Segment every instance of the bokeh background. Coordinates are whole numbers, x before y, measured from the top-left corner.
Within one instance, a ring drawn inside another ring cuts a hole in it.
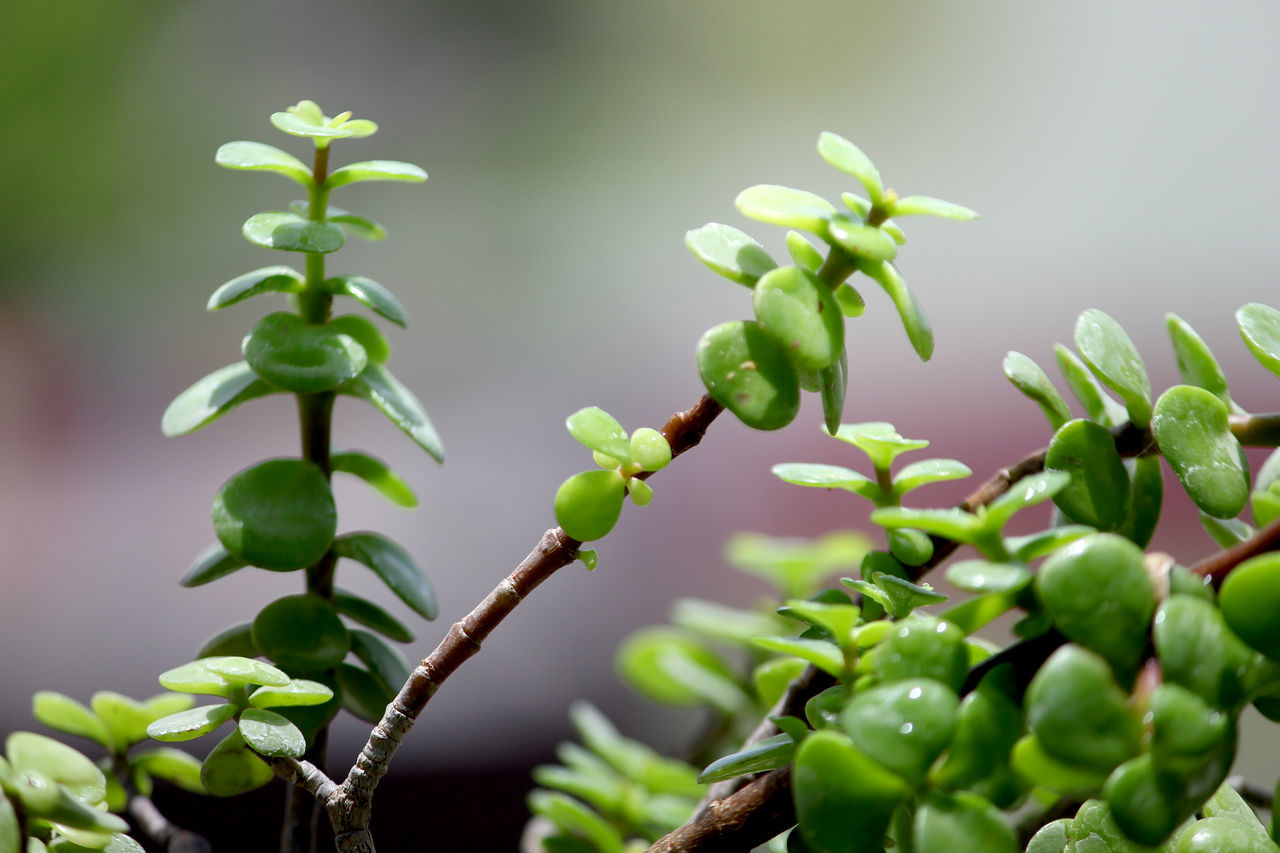
[[[783,230],[742,220],[733,197],[751,183],[784,183],[835,197],[852,183],[816,157],[814,140],[826,128],[855,140],[899,191],[940,196],[980,210],[977,224],[911,220],[900,266],[934,321],[935,361],[919,365],[886,298],[868,288],[868,313],[850,324],[851,387],[845,420],[887,420],[985,475],[1048,441],[1045,421],[1000,375],[1005,351],[1019,349],[1052,370],[1052,343],[1069,340],[1077,312],[1095,306],[1121,320],[1144,353],[1158,388],[1176,380],[1162,320],[1168,310],[1189,319],[1225,362],[1235,398],[1257,410],[1275,409],[1276,382],[1246,355],[1231,315],[1245,301],[1277,301],[1280,110],[1280,6],[1270,2],[840,2],[589,3],[576,0],[345,3],[4,0],[0,7],[0,732],[28,726],[32,691],[155,693],[155,674],[185,660],[203,638],[299,587],[297,578],[248,570],[194,591],[175,583],[211,536],[208,504],[226,476],[268,455],[296,454],[296,413],[283,397],[257,401],[191,438],[163,439],[158,420],[169,399],[200,376],[239,357],[239,339],[268,306],[261,299],[208,316],[203,302],[216,285],[249,269],[289,260],[243,242],[239,224],[255,211],[281,209],[297,192],[276,176],[225,172],[212,163],[216,146],[231,139],[265,140],[305,156],[308,146],[274,131],[266,116],[304,97],[381,123],[376,137],[335,146],[335,160],[390,158],[421,163],[432,176],[424,186],[369,184],[341,190],[334,202],[382,221],[392,234],[384,244],[350,243],[329,266],[372,276],[397,291],[413,318],[408,334],[391,329],[394,371],[423,399],[448,447],[449,463],[439,468],[368,406],[339,404],[335,441],[388,458],[421,493],[420,509],[390,510],[356,484],[337,484],[342,529],[379,528],[402,541],[430,573],[442,605],[439,623],[419,626],[418,657],[526,553],[548,525],[556,485],[590,461],[562,427],[566,414],[599,404],[628,426],[657,425],[701,395],[692,352],[706,327],[750,315],[745,292],[701,267],[683,247],[683,233],[712,219],[744,227],[781,255]],[[566,568],[520,608],[430,705],[391,774],[378,836],[388,838],[393,796],[456,849],[513,849],[529,772],[569,732],[565,709],[575,697],[595,701],[626,731],[677,753],[699,721],[649,707],[618,684],[611,651],[628,630],[663,620],[673,598],[695,595],[748,604],[764,587],[725,568],[722,541],[740,529],[807,536],[867,524],[858,499],[779,485],[767,471],[778,460],[857,464],[851,449],[822,437],[813,403],[788,430],[760,435],[722,417],[703,446],[653,481],[658,497],[602,543],[600,569]],[[1156,543],[1188,563],[1212,549],[1170,477],[1172,507]],[[1243,756],[1244,769],[1266,785],[1276,777],[1274,743]],[[339,726],[332,761],[345,767],[362,740],[360,725]],[[359,567],[346,567],[340,583],[389,599]],[[963,494],[963,484],[931,493],[939,505]]]

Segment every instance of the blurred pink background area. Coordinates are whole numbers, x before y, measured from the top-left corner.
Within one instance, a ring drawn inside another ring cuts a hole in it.
[[[274,176],[219,170],[212,154],[225,140],[261,140],[307,157],[307,143],[278,133],[266,117],[304,97],[381,123],[374,138],[334,145],[333,160],[408,159],[430,172],[426,185],[365,184],[335,191],[332,202],[386,224],[384,244],[352,243],[328,261],[331,271],[363,273],[394,289],[411,313],[408,333],[389,326],[393,371],[420,396],[444,439],[449,462],[439,467],[367,405],[339,401],[334,443],[385,457],[421,494],[417,510],[392,509],[355,481],[336,484],[341,530],[378,529],[401,541],[429,573],[442,607],[437,623],[422,624],[356,564],[341,568],[338,583],[375,597],[415,627],[409,658],[422,657],[553,526],[552,497],[561,480],[592,463],[562,425],[571,411],[598,404],[631,428],[658,425],[701,395],[693,348],[705,328],[751,315],[747,291],[705,270],[682,245],[685,231],[716,220],[745,229],[782,258],[784,230],[742,219],[733,197],[752,183],[790,184],[835,199],[854,184],[816,156],[818,132],[830,129],[858,143],[898,191],[953,199],[983,214],[976,224],[910,219],[899,265],[934,323],[935,360],[920,365],[885,294],[866,286],[867,314],[848,323],[851,380],[846,421],[882,420],[973,467],[976,479],[920,491],[915,504],[950,505],[981,479],[1049,441],[1044,417],[1001,376],[1001,360],[1011,348],[1033,357],[1055,378],[1053,342],[1069,342],[1077,313],[1096,306],[1121,321],[1140,348],[1157,389],[1177,381],[1163,314],[1185,317],[1220,355],[1237,401],[1256,411],[1274,410],[1280,385],[1247,355],[1232,315],[1246,301],[1278,302],[1280,6],[1269,2],[1068,4],[803,2],[597,4],[558,0],[528,3],[142,2],[55,4],[7,0],[0,8],[0,666],[0,731],[31,727],[30,694],[48,688],[85,700],[97,689],[153,695],[158,672],[186,661],[204,638],[302,586],[300,576],[246,570],[193,591],[176,583],[212,536],[209,502],[227,476],[267,456],[298,454],[296,411],[286,396],[258,400],[189,438],[164,439],[159,418],[171,397],[205,374],[238,358],[241,337],[279,298],[256,299],[210,316],[202,306],[215,286],[248,270],[292,259],[245,243],[239,225],[254,212],[285,208],[298,189]],[[853,449],[822,436],[815,399],[789,429],[764,435],[721,417],[701,447],[655,478],[653,505],[627,511],[592,573],[575,564],[541,587],[439,693],[408,740],[406,758],[438,769],[518,765],[549,756],[574,698],[596,702],[627,732],[678,753],[698,719],[649,707],[616,680],[612,649],[629,630],[664,620],[674,598],[694,595],[749,605],[765,587],[725,566],[722,542],[738,530],[797,535],[870,528],[860,499],[782,485],[768,471],[778,461],[866,465]],[[1156,545],[1188,564],[1213,549],[1172,476]],[[1243,755],[1244,769],[1264,785],[1275,781],[1275,749]],[[341,723],[331,754],[346,763],[366,726]]]

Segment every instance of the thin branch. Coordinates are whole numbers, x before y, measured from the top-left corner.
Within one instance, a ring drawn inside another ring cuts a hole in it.
[[[154,841],[165,846],[168,853],[211,853],[212,847],[204,837],[194,832],[181,828],[170,822],[148,797],[136,794],[128,799],[128,812],[143,833]]]
[[[569,537],[559,527],[546,531],[531,553],[462,620],[455,623],[434,651],[415,668],[374,729],[343,784],[324,799],[339,850],[348,853],[373,853],[375,847],[368,829],[374,788],[386,771],[390,761],[409,729],[443,682],[468,659],[480,651],[483,641],[534,589],[561,568],[573,562],[582,543]],[[690,410],[673,415],[661,431],[671,446],[673,458],[696,446],[723,407],[705,394]]]
[[[262,760],[269,764],[278,776],[310,793],[320,802],[325,802],[333,795],[338,786],[325,772],[309,761],[285,757],[268,757],[260,756]]]
[[[1195,564],[1191,569],[1194,573],[1205,577],[1215,588],[1219,587],[1234,568],[1241,563],[1253,557],[1275,550],[1280,550],[1280,518],[1255,533],[1253,537],[1227,549],[1209,556]]]
[[[792,770],[790,766],[764,774],[729,797],[711,803],[688,822],[648,848],[648,853],[682,853],[695,850],[705,853],[742,853],[766,842],[797,823],[791,793]]]

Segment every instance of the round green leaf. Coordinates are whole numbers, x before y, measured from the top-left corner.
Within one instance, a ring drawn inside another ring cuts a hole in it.
[[[404,643],[412,642],[414,635],[406,626],[380,606],[347,590],[336,588],[331,601],[338,612],[394,640]]]
[[[405,162],[385,160],[373,160],[348,164],[332,171],[326,181],[326,186],[334,188],[355,182],[374,181],[397,181],[420,182],[427,180],[427,174],[421,167]]]
[[[821,197],[809,192],[776,185],[756,185],[743,191],[736,197],[735,204],[741,213],[752,219],[819,234],[826,234],[826,222],[836,211],[835,207]]]
[[[1062,818],[1051,822],[1040,828],[1030,840],[1026,849],[1026,853],[1066,853],[1068,841],[1067,828],[1071,821],[1066,818]]]
[[[336,451],[330,457],[331,471],[351,474],[363,480],[396,505],[408,508],[417,507],[418,501],[417,496],[406,481],[389,468],[385,462],[369,454],[353,451]]]
[[[894,810],[913,793],[907,782],[862,753],[845,735],[832,731],[819,731],[806,738],[796,753],[792,782],[799,832],[810,847],[824,853],[878,853],[883,850],[885,833]]]
[[[970,221],[978,218],[978,213],[966,207],[939,199],[922,196],[907,196],[896,199],[888,207],[892,216],[917,215],[929,215],[959,221]]]
[[[202,706],[167,716],[151,722],[146,729],[146,734],[156,740],[167,742],[179,742],[198,738],[215,730],[235,716],[239,709],[236,705],[229,703]]]
[[[1062,634],[1109,660],[1123,679],[1136,672],[1147,643],[1147,637],[1155,607],[1155,595],[1145,567],[1141,549],[1130,541],[1114,534],[1098,534],[1076,541],[1054,553],[1041,567],[1035,578],[1036,595]]]
[[[1189,814],[1174,792],[1149,753],[1121,764],[1110,776],[1103,792],[1112,816],[1126,837],[1140,844],[1154,846],[1164,841]]]
[[[316,682],[295,678],[289,687],[280,689],[284,691],[291,691],[293,683],[319,684],[331,691],[331,698],[322,703],[311,705],[270,705],[276,712],[290,720],[302,732],[309,742],[314,742],[320,730],[329,725],[343,707],[342,689],[335,674],[325,673],[316,675]],[[278,688],[259,688],[249,697],[252,705],[254,696],[262,691],[269,690],[273,691]]]
[[[305,164],[292,155],[275,147],[263,143],[248,141],[234,141],[222,145],[215,154],[215,162],[223,167],[240,170],[263,170],[278,173],[295,181],[304,186],[310,186],[312,182],[312,172]]]
[[[738,321],[721,324],[705,333],[698,344],[698,366],[701,377],[711,397],[732,412],[747,426],[763,430],[778,429],[793,421],[799,409],[799,389],[797,372],[785,350],[755,323]]]
[[[1046,752],[1064,763],[1105,772],[1138,753],[1141,734],[1141,724],[1126,695],[1118,686],[1106,661],[1078,645],[1068,644],[1054,652],[1038,671],[1028,687],[1025,702],[1028,726]]]
[[[271,686],[283,686],[289,683],[289,675],[277,668],[261,661],[241,656],[222,656],[202,659],[201,661],[208,670],[224,678],[232,684],[239,685],[257,684]]]
[[[634,431],[629,440],[630,458],[633,463],[638,463],[643,471],[655,471],[660,470],[670,463],[672,457],[670,444],[660,432],[651,428],[643,427]]]
[[[364,276],[351,274],[345,274],[325,279],[321,285],[322,289],[331,295],[350,297],[380,315],[402,327],[407,327],[407,314],[402,304],[387,288],[375,281]]]
[[[626,481],[625,487],[633,502],[638,506],[646,506],[652,501],[653,493],[652,489],[646,482],[633,478]]]
[[[890,633],[874,650],[872,664],[873,673],[885,684],[931,678],[954,691],[960,690],[970,669],[962,632],[954,625],[920,613],[914,613],[909,617],[895,623]]]
[[[444,450],[442,442],[425,410],[415,396],[389,371],[379,364],[370,363],[359,377],[341,388],[340,392],[369,401],[438,462],[444,463]]]
[[[822,132],[817,145],[820,156],[834,167],[858,179],[874,205],[882,204],[884,199],[884,189],[881,177],[873,163],[856,145],[835,133]]]
[[[1231,405],[1225,375],[1209,347],[1190,325],[1175,314],[1166,314],[1166,326],[1174,348],[1179,373],[1184,383],[1202,388],[1214,394],[1227,406]]]
[[[1259,303],[1248,303],[1236,312],[1236,320],[1245,343],[1253,355],[1263,366],[1274,374],[1280,376],[1280,311],[1272,307]]]
[[[804,235],[796,231],[789,231],[785,239],[788,252],[795,264],[810,273],[817,274],[823,264],[823,256]],[[765,269],[760,274],[762,275],[769,270]]]
[[[938,682],[928,679],[913,679],[879,686],[857,693],[845,708],[840,718],[841,726],[858,749],[882,766],[896,773],[915,785],[920,784],[927,770],[950,742],[954,731],[959,701],[955,693]]]
[[[818,369],[830,366],[844,349],[844,317],[837,307],[830,289],[810,273],[793,266],[771,270],[759,280],[753,291],[753,305],[760,329],[780,344],[796,366],[809,369]]]
[[[834,214],[828,222],[828,234],[832,242],[854,257],[871,261],[892,261],[897,255],[897,242],[882,229],[852,218],[843,214]]]
[[[1038,404],[1048,419],[1053,429],[1057,430],[1072,417],[1065,401],[1044,372],[1031,358],[1011,350],[1006,356],[1002,366],[1006,376],[1018,390]]]
[[[1182,757],[1194,758],[1206,754],[1225,737],[1230,734],[1231,722],[1229,715],[1211,706],[1193,692],[1175,684],[1161,684],[1150,696],[1148,707],[1153,735],[1151,749],[1158,759],[1168,761]]]
[[[348,630],[331,604],[316,595],[302,594],[280,598],[265,607],[254,620],[252,633],[255,645],[269,658],[285,669],[296,672],[314,672],[332,669],[345,658],[351,647],[351,638]]]
[[[298,293],[305,287],[303,277],[290,267],[277,265],[263,268],[244,274],[223,284],[214,291],[207,303],[207,311],[219,310],[254,296],[267,293]]]
[[[629,461],[630,454],[627,434],[617,420],[598,407],[585,407],[566,418],[566,426],[571,435],[582,444],[590,449],[607,455],[622,462]]]
[[[859,317],[865,312],[865,301],[859,292],[847,282],[843,282],[834,289],[834,295],[842,313],[848,317]]]
[[[248,241],[263,248],[312,253],[330,253],[341,249],[345,243],[345,237],[341,228],[326,222],[311,221],[291,212],[279,211],[270,211],[257,214],[247,219],[242,228],[242,233]]]
[[[273,459],[255,465],[236,474],[226,482],[214,500],[212,513],[214,528],[220,542],[232,555],[250,564],[275,571],[288,571],[308,567],[323,557],[332,543],[337,523],[336,509],[329,485],[320,469],[312,463],[296,459]]]
[[[194,656],[198,659],[231,656],[251,658],[262,654],[253,643],[251,633],[251,623],[245,622],[227,627],[202,643]]]
[[[1124,522],[1129,510],[1129,474],[1115,445],[1115,439],[1107,429],[1091,421],[1078,419],[1067,422],[1057,430],[1049,446],[1045,460],[1045,469],[1068,473],[1071,479],[1052,497],[1055,504],[1070,520],[1107,531],[1116,529]]]
[[[887,531],[887,542],[890,553],[904,565],[914,567],[923,565],[933,556],[934,550],[933,543],[929,536],[921,531],[908,528],[898,528]]]
[[[33,716],[43,724],[59,731],[90,738],[109,748],[112,746],[112,738],[102,721],[87,707],[72,698],[59,693],[48,691],[39,691],[33,695],[32,706]]]
[[[932,355],[934,344],[932,328],[922,306],[907,285],[894,265],[887,261],[860,261],[859,269],[878,283],[893,301],[912,347],[922,361],[928,361]]]
[[[1096,309],[1088,309],[1079,316],[1075,329],[1074,338],[1078,351],[1092,372],[1105,384],[1116,392],[1124,402],[1130,422],[1139,428],[1146,428],[1151,421],[1151,387],[1147,373],[1135,346],[1119,324],[1107,314]]]
[[[320,705],[330,701],[334,695],[334,691],[325,684],[315,681],[303,679],[291,679],[288,684],[281,686],[263,686],[255,689],[249,698],[250,705],[255,708],[282,707],[300,707]]]
[[[314,393],[333,390],[360,375],[370,360],[364,347],[353,338],[331,324],[310,324],[297,315],[286,312],[276,312],[263,317],[244,340],[243,354],[255,373],[276,387],[299,394]]]
[[[367,361],[378,364],[385,364],[390,358],[391,348],[387,338],[378,327],[364,317],[356,315],[342,315],[331,319],[326,325],[330,328],[353,339],[365,351]]]
[[[1190,823],[1176,834],[1169,848],[1170,853],[1224,853],[1228,851],[1257,851],[1261,853],[1275,853],[1275,844],[1259,835],[1259,830],[1255,830],[1243,821],[1226,817],[1210,817]]]
[[[1166,458],[1191,498],[1202,511],[1217,518],[1232,519],[1241,512],[1249,498],[1250,478],[1248,465],[1239,442],[1230,431],[1227,407],[1208,390],[1180,384],[1166,391],[1157,401],[1152,429],[1162,455]]]
[[[1245,700],[1249,687],[1247,680],[1254,665],[1256,653],[1230,630],[1219,608],[1206,599],[1176,593],[1162,602],[1153,620],[1152,636],[1165,681],[1183,686],[1217,708],[1230,708]]]
[[[335,553],[340,557],[354,560],[368,567],[406,604],[425,619],[434,619],[438,608],[429,581],[409,554],[400,546],[386,537],[372,532],[359,532],[341,535],[334,543]]]
[[[701,693],[670,677],[664,670],[661,662],[664,657],[677,656],[686,660],[699,669],[722,676],[730,676],[731,670],[718,655],[702,644],[691,639],[682,632],[661,626],[656,626],[637,631],[626,638],[616,651],[616,665],[623,680],[643,696],[660,704],[676,707],[698,707],[705,701]]]
[[[903,495],[923,485],[969,477],[973,472],[963,463],[950,459],[930,459],[912,463],[903,467],[893,478],[894,493],[899,496]]]
[[[259,378],[248,364],[242,361],[222,368],[206,376],[184,391],[170,403],[163,415],[161,424],[164,435],[171,437],[188,434],[205,426],[244,402],[277,392],[276,388]]]
[[[1280,554],[1273,552],[1254,557],[1236,566],[1227,577],[1219,591],[1219,604],[1224,619],[1233,632],[1247,644],[1274,660],[1280,660]]]
[[[718,223],[710,223],[686,233],[685,242],[693,255],[714,271],[731,280],[750,287],[763,275],[778,266],[761,245],[748,235],[736,228]]]
[[[239,717],[238,730],[248,746],[260,755],[271,757],[301,757],[306,750],[306,741],[301,731],[284,717],[271,711],[255,707],[245,709]]]
[[[225,737],[206,757],[201,767],[200,780],[207,792],[212,795],[226,797],[238,795],[263,786],[276,777],[274,771],[248,747],[238,728]]]
[[[999,810],[983,797],[967,792],[951,794],[935,791],[927,796],[917,810],[914,820],[914,853],[1019,853],[1021,848],[1012,829]]]

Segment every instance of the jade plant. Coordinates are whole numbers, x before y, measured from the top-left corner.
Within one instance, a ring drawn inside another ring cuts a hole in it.
[[[1246,706],[1280,722],[1280,452],[1254,470],[1243,448],[1280,446],[1280,414],[1251,412],[1232,397],[1218,360],[1183,318],[1166,319],[1181,383],[1156,396],[1139,352],[1116,320],[1093,308],[1079,315],[1071,348],[1058,344],[1053,355],[1079,412],[1030,356],[1009,352],[1003,373],[1049,420],[1048,445],[996,470],[955,507],[921,504],[933,484],[973,476],[961,460],[914,458],[930,442],[904,437],[889,422],[845,422],[845,398],[857,393],[857,340],[845,323],[868,312],[859,288],[869,280],[886,292],[918,357],[933,356],[932,326],[895,263],[911,215],[973,221],[973,210],[926,196],[899,196],[856,145],[831,132],[818,137],[818,154],[862,191],[841,193],[842,209],[812,192],[765,184],[744,190],[736,205],[746,217],[785,228],[786,265],[738,227],[713,222],[688,232],[687,248],[712,271],[750,290],[753,318],[714,326],[695,347],[705,396],[658,427],[626,428],[594,405],[568,416],[568,432],[591,451],[595,468],[569,477],[548,502],[557,522],[498,585],[411,667],[395,644],[414,643],[414,632],[376,603],[336,585],[340,561],[362,565],[425,620],[438,612],[430,585],[407,550],[378,532],[341,530],[330,483],[335,472],[358,477],[398,506],[417,503],[405,480],[371,453],[334,447],[331,414],[340,397],[370,402],[439,463],[444,449],[421,403],[386,367],[391,348],[381,328],[350,305],[404,327],[408,316],[391,291],[367,276],[326,268],[348,237],[380,241],[387,231],[373,220],[329,205],[330,193],[356,181],[422,182],[419,167],[389,159],[330,164],[334,142],[372,136],[377,125],[303,101],[270,119],[285,134],[311,140],[311,163],[263,142],[228,142],[215,157],[227,169],[272,172],[300,186],[306,198],[248,218],[242,232],[253,245],[301,257],[236,276],[212,292],[210,311],[258,296],[285,297],[288,309],[265,314],[242,339],[243,360],[216,370],[180,394],[161,418],[165,435],[192,433],[254,398],[292,396],[300,417],[300,454],[252,463],[217,488],[211,507],[215,540],[178,580],[193,588],[245,569],[298,573],[300,588],[204,641],[158,680],[169,692],[141,702],[103,690],[84,703],[63,693],[38,692],[32,712],[48,728],[96,743],[100,761],[39,733],[9,734],[0,763],[0,853],[201,848],[203,839],[170,823],[148,798],[157,781],[215,797],[231,797],[283,779],[288,789],[281,850],[312,851],[322,811],[341,851],[374,851],[371,813],[376,786],[429,700],[510,613],[557,570],[580,560],[595,570],[602,558],[584,543],[604,538],[620,522],[626,497],[643,507],[655,497],[648,479],[696,445],[725,410],[753,429],[782,429],[798,418],[802,390],[819,395],[822,430],[837,440],[829,461],[779,462],[771,470],[783,484],[826,490],[852,510],[849,527],[813,540],[738,535],[726,547],[726,559],[773,590],[752,609],[680,598],[668,624],[637,631],[617,652],[621,676],[648,701],[702,712],[710,722],[684,755],[665,757],[621,733],[593,706],[566,703],[581,742],[560,745],[557,764],[535,769],[523,849],[553,853],[770,849],[795,853],[1093,853],[1279,851],[1269,792],[1229,775]],[[1221,550],[1197,563],[1149,549],[1161,517],[1166,462]],[[1280,310],[1250,303],[1236,317],[1247,350],[1280,377]],[[374,724],[353,766],[339,770],[326,752],[328,725],[342,710]],[[1015,640],[1000,646],[977,632],[1009,615]],[[209,735],[218,739],[202,760],[168,745]],[[932,570],[943,569],[952,595],[930,584]],[[883,547],[861,531],[881,528]]]

